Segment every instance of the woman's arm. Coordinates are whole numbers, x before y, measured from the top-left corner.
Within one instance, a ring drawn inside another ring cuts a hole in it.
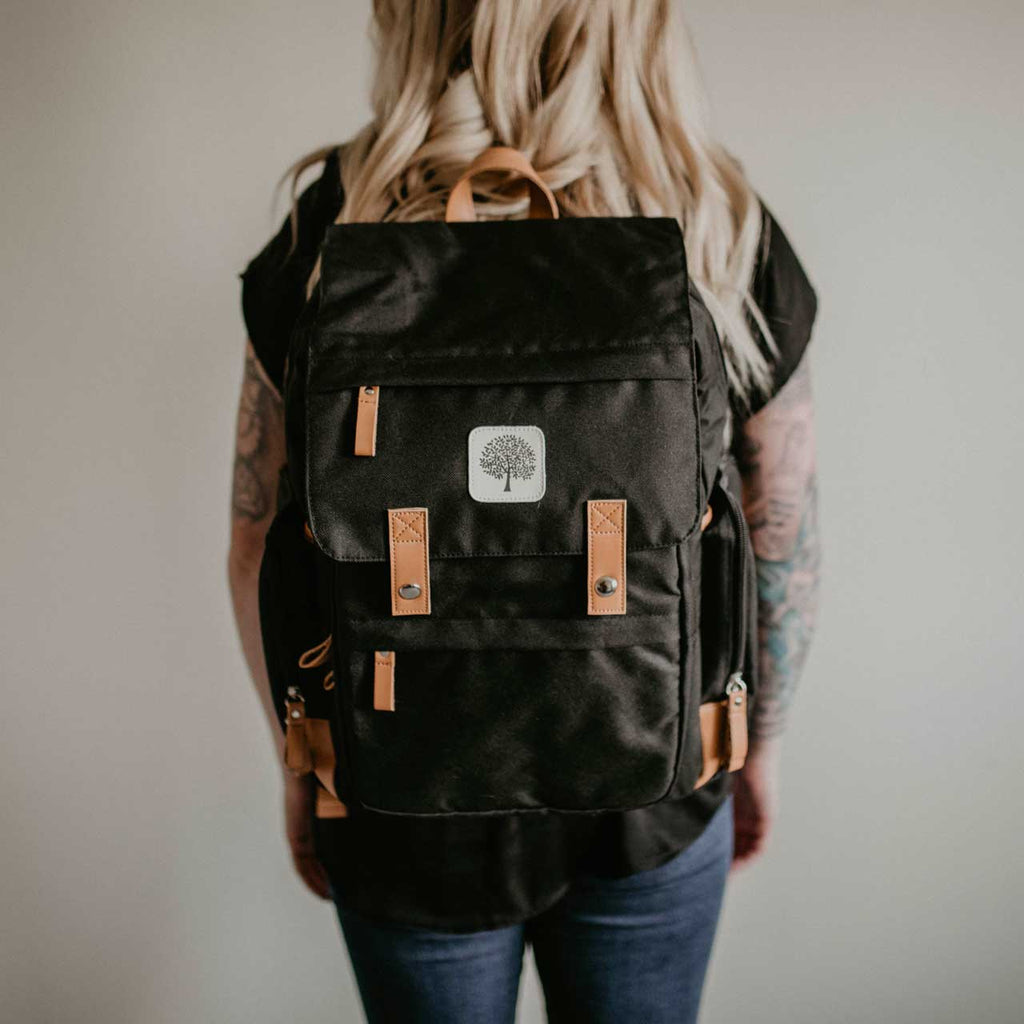
[[[274,515],[277,480],[285,461],[284,409],[278,392],[264,374],[250,343],[247,347],[238,416],[232,494],[232,524],[228,571],[235,616],[245,657],[273,736],[279,762],[283,765],[283,737],[273,699],[263,651],[258,602],[259,573],[267,532]],[[326,899],[329,895],[327,875],[315,856],[312,822],[315,798],[313,776],[297,777],[284,773],[284,804],[286,835],[296,870],[312,893]]]
[[[738,455],[743,484],[743,502],[757,565],[759,640],[758,690],[752,708],[751,735],[755,742],[771,741],[782,733],[813,634],[817,606],[820,552],[818,524],[815,439],[809,369],[805,359],[780,392],[741,428]]]
[[[743,483],[743,506],[750,530],[757,568],[759,641],[758,688],[752,707],[750,756],[736,783],[736,860],[743,863],[762,852],[776,814],[779,741],[814,632],[819,590],[820,542],[818,527],[815,440],[809,369],[805,358],[785,386],[766,406],[742,425],[736,446]]]
[[[283,740],[278,716],[273,704],[264,656],[258,609],[258,580],[266,535],[274,514],[274,498],[278,475],[285,461],[284,418],[280,396],[265,375],[249,342],[246,350],[244,371],[237,420],[231,515],[231,539],[228,563],[229,580],[237,625],[245,658],[272,733],[279,757],[283,757]]]

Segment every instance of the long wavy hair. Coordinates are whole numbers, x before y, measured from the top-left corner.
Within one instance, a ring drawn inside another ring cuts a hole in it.
[[[468,163],[489,145],[503,144],[523,151],[555,194],[564,216],[672,216],[682,224],[690,273],[717,323],[732,387],[742,399],[768,387],[771,368],[754,332],[774,351],[771,334],[750,292],[762,236],[761,207],[739,164],[710,135],[705,96],[691,42],[673,0],[374,0],[372,32],[376,50],[371,121],[339,150],[344,201],[337,222],[442,220],[448,192]],[[477,207],[483,217],[523,214],[527,203],[495,187]],[[330,146],[306,155],[289,169],[294,204],[300,176],[338,147]]]

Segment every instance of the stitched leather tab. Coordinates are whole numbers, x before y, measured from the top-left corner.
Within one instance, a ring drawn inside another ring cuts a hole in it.
[[[379,395],[379,386],[365,386],[359,388],[357,407],[354,454],[358,456],[374,456],[376,451],[376,442]]]
[[[625,552],[626,504],[624,500],[588,500],[587,505],[588,529],[588,576],[587,587],[588,615],[621,615],[626,613],[626,557]]]
[[[384,711],[395,711],[395,653],[391,651],[374,651],[374,696],[373,705],[375,710]]]
[[[424,508],[388,509],[392,615],[430,615],[429,549],[428,532],[428,510]]]

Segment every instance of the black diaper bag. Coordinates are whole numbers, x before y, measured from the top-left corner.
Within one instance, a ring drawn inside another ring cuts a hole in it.
[[[288,769],[317,774],[320,814],[452,815],[535,811],[588,812],[633,808],[689,793],[717,773],[743,764],[755,634],[753,564],[734,468],[724,449],[729,397],[724,362],[712,319],[688,278],[682,234],[675,219],[632,217],[559,218],[555,199],[518,151],[485,150],[451,193],[446,221],[333,224],[321,244],[319,282],[292,336],[285,381],[287,492],[269,534],[261,575],[260,606],[268,669],[285,728]],[[530,194],[530,219],[476,221],[471,185],[476,175],[501,173]]]

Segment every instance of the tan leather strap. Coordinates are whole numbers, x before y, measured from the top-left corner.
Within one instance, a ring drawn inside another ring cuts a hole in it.
[[[333,794],[329,792],[321,786],[318,786],[316,795],[315,816],[319,819],[330,819],[347,818],[349,815],[347,806],[343,803]]]
[[[358,456],[374,456],[376,451],[376,443],[379,396],[379,386],[371,385],[359,388],[358,394],[354,454]]]
[[[395,651],[374,651],[374,694],[373,705],[375,710],[384,711],[395,711]]]
[[[336,759],[329,723],[326,719],[308,718],[306,722],[306,730],[314,764],[314,770],[317,778],[316,817],[321,818],[339,818],[348,816],[348,808],[336,795],[334,775]]]
[[[703,759],[702,771],[694,786],[699,789],[723,768],[730,772],[738,770],[745,762],[748,746],[747,713],[747,693],[732,693],[726,700],[704,703],[699,708]]]
[[[745,762],[748,750],[747,693],[745,689],[728,694],[727,698],[728,708],[727,718],[728,748],[728,758],[727,771],[734,772],[741,768]]]
[[[428,512],[427,508],[401,508],[388,510],[391,594],[392,615],[429,615],[430,611]]]
[[[348,807],[337,798],[334,775],[336,760],[329,722],[325,719],[306,717],[304,702],[300,699],[290,700],[286,702],[287,717],[286,721],[285,768],[291,775],[304,776],[314,772],[317,781],[316,816],[322,818],[348,817]]]
[[[489,171],[507,171],[517,174],[526,181],[530,190],[530,210],[529,215],[531,219],[557,219],[559,214],[556,200],[552,192],[539,176],[523,153],[513,148],[496,146],[485,150],[472,162],[453,188],[448,199],[445,218],[447,222],[471,222],[477,219],[472,190],[472,180],[476,175]]]
[[[588,500],[587,505],[588,568],[587,581],[587,606],[589,615],[622,615],[626,613],[626,499],[616,500]]]
[[[304,700],[299,698],[293,699],[289,698],[285,703],[286,717],[284,757],[284,765],[289,774],[296,776],[305,776],[314,770],[314,761],[307,734],[307,721]]]
[[[703,786],[722,766],[725,741],[725,723],[727,715],[724,701],[717,701],[702,704],[699,709],[703,764],[702,771],[695,784],[695,789]]]
[[[334,775],[336,758],[328,720],[321,718],[307,718],[305,723],[307,739],[312,759],[312,769],[321,785],[325,787],[331,794],[336,794]]]

